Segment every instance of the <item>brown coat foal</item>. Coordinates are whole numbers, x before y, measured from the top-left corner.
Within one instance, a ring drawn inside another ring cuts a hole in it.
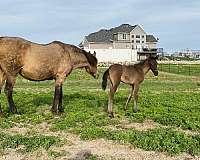
[[[98,78],[97,65],[97,60],[95,56],[75,46],[57,41],[52,42],[48,44],[37,44],[26,40],[21,38],[13,37],[0,37],[0,92],[4,84],[6,81],[5,92],[7,97],[10,110],[13,113],[18,113],[14,103],[12,94],[16,78],[18,74],[27,79],[35,81],[55,80],[55,91],[53,103],[51,111],[55,113],[59,112],[63,112],[62,101],[62,85],[66,77],[71,73],[73,69],[80,68],[85,68],[87,72],[93,76],[94,78]],[[0,106],[0,115],[2,114],[1,105]]]
[[[156,76],[158,75],[157,64],[157,62],[158,56],[154,57],[153,56],[149,56],[147,59],[136,64],[132,65],[126,65],[114,64],[112,65],[104,72],[102,84],[102,89],[105,90],[107,85],[107,81],[108,77],[110,81],[111,82],[109,96],[108,108],[108,112],[110,117],[114,117],[113,111],[112,110],[113,102],[113,98],[116,91],[121,81],[122,82],[128,84],[132,87],[131,91],[129,95],[126,103],[124,109],[126,110],[131,97],[133,97],[134,101],[134,112],[137,112],[138,110],[137,102],[138,100],[138,95],[139,87],[140,83],[142,83],[146,74],[147,74],[150,69],[154,74]]]

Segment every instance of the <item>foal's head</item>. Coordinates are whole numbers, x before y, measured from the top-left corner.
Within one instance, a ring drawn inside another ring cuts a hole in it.
[[[154,74],[156,77],[158,75],[157,62],[158,56],[151,56],[147,58],[147,59],[150,69]]]
[[[97,66],[97,62],[96,53],[95,50],[93,54],[89,53],[91,52],[86,52],[86,54],[85,54],[89,63],[89,66],[86,66],[85,68],[87,72],[95,78],[97,79],[99,75],[98,73]]]

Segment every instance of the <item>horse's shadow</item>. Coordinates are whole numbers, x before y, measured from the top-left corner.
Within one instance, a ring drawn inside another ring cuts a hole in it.
[[[63,95],[62,103],[65,110],[70,104],[73,104],[76,100],[81,101],[90,101],[90,103],[94,104],[94,107],[106,107],[107,105],[107,100],[104,98],[103,98],[91,93],[83,94],[81,94],[77,92],[76,93],[66,94]],[[42,107],[43,106],[47,106],[51,107],[52,105],[53,100],[53,96],[41,95],[39,97],[35,97],[27,103],[33,103],[33,104],[36,108],[36,110]],[[86,107],[93,107],[91,106],[90,105]],[[106,108],[103,109],[106,110]]]

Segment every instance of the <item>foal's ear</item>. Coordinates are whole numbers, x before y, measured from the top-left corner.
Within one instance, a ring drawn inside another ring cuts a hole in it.
[[[158,60],[159,56],[158,54],[155,58],[157,60]]]
[[[93,56],[96,57],[96,52],[94,50]]]
[[[88,53],[92,54],[91,53],[90,50]]]

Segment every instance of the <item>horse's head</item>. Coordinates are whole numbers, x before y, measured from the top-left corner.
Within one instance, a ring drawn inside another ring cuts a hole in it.
[[[158,55],[156,56],[152,56],[148,57],[148,63],[150,67],[150,69],[154,74],[156,77],[158,74],[157,63]]]
[[[94,50],[94,53],[92,54],[89,52],[87,52],[86,56],[88,60],[89,64],[90,65],[85,67],[85,68],[87,72],[95,78],[97,79],[99,75],[98,73],[97,64],[96,52]]]

